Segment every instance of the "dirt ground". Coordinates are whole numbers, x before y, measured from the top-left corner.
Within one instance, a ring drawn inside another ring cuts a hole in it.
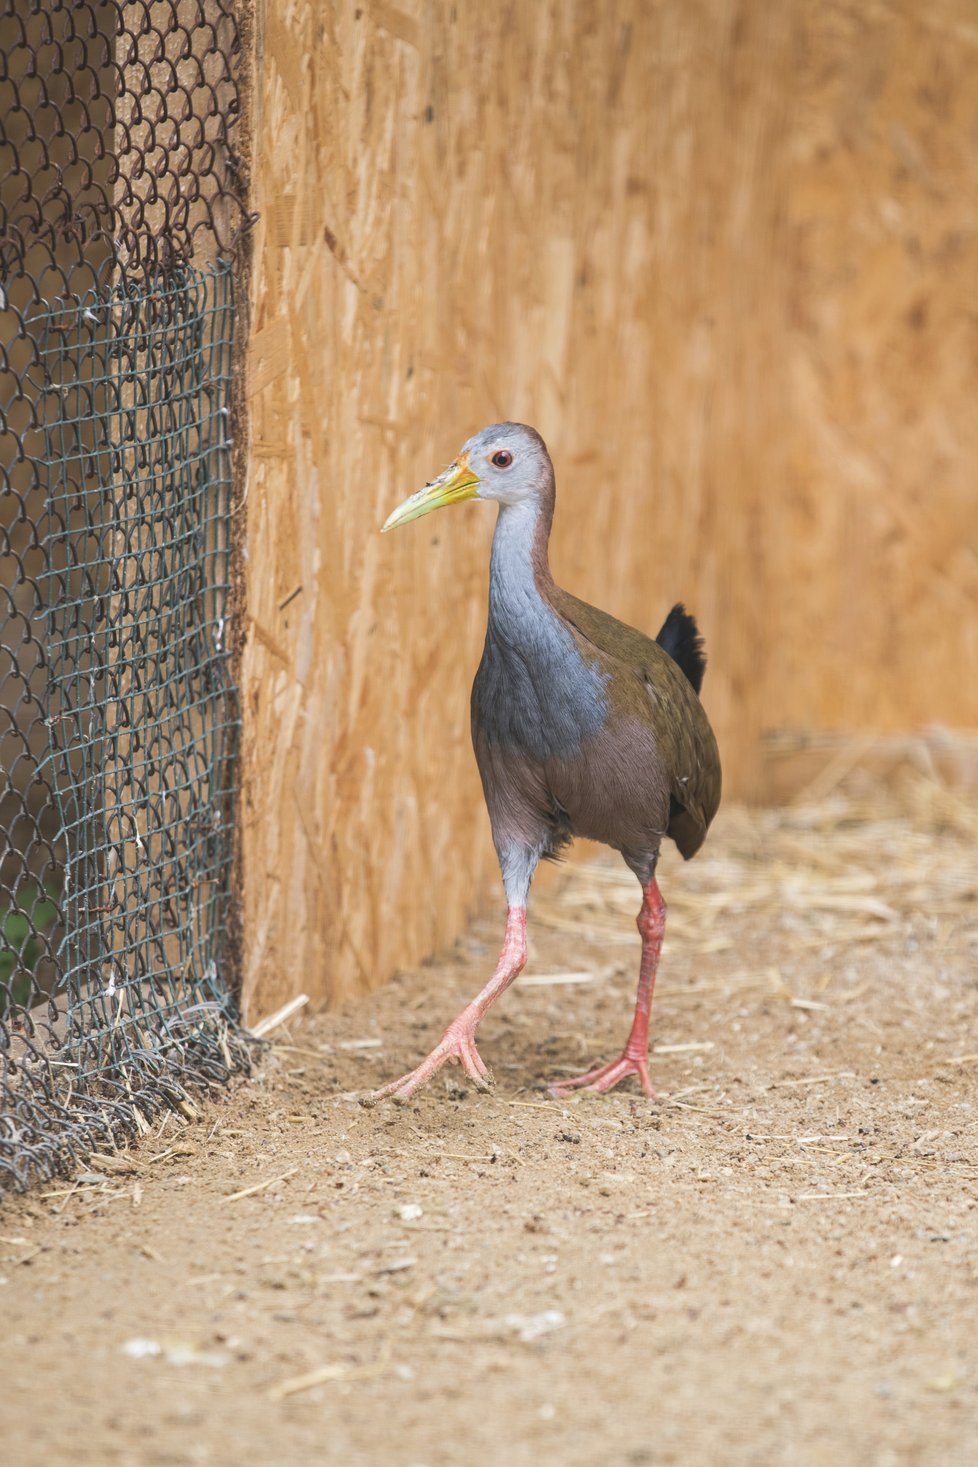
[[[446,1074],[406,1108],[361,1108],[355,1093],[412,1065],[491,967],[500,922],[479,923],[449,955],[359,1003],[281,1030],[256,1080],[206,1102],[195,1124],[168,1118],[131,1154],[92,1162],[87,1181],[49,1184],[0,1208],[4,1460],[14,1464],[375,1464],[422,1467],[450,1464],[785,1464],[972,1464],[978,1461],[978,836],[966,812],[875,813],[831,803],[778,815],[727,811],[700,859],[660,867],[670,918],[654,1014],[656,1100],[630,1090],[556,1103],[543,1083],[619,1052],[628,1026],[637,960],[635,881],[613,862],[573,868],[532,906],[528,973],[484,1025],[481,1049],[498,1082],[485,1097]]]

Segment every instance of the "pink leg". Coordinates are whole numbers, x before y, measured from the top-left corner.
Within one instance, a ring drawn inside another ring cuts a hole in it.
[[[491,1077],[476,1048],[475,1033],[478,1024],[492,1004],[518,976],[526,962],[526,907],[512,907],[508,910],[505,937],[494,975],[480,993],[449,1025],[438,1044],[416,1069],[375,1091],[364,1100],[368,1105],[389,1097],[396,1102],[405,1102],[448,1061],[461,1064],[465,1073],[480,1090],[489,1090]]]
[[[637,998],[632,1028],[624,1050],[619,1059],[580,1076],[557,1082],[549,1087],[551,1094],[561,1098],[566,1091],[582,1087],[597,1093],[605,1093],[629,1075],[636,1075],[646,1096],[653,1096],[648,1067],[648,1031],[656,973],[665,927],[666,907],[654,877],[644,889],[643,902],[637,921],[642,940],[642,951]]]

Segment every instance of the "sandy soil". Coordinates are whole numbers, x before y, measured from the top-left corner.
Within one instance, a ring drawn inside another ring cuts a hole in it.
[[[661,876],[672,914],[654,1016],[656,1101],[631,1093],[554,1103],[541,1083],[619,1051],[629,1020],[637,950],[632,879],[612,864],[574,870],[532,912],[529,977],[485,1024],[481,1050],[497,1076],[492,1096],[469,1092],[453,1071],[405,1109],[359,1107],[352,1092],[398,1073],[419,1057],[492,963],[498,924],[479,924],[449,956],[353,1007],[290,1027],[254,1082],[207,1102],[197,1124],[171,1118],[129,1155],[93,1164],[88,1182],[50,1185],[0,1210],[4,1461],[19,1464],[359,1463],[427,1467],[458,1463],[663,1464],[961,1464],[978,1462],[978,844],[971,835],[825,808],[782,816],[725,815],[707,853],[686,869],[669,860]]]

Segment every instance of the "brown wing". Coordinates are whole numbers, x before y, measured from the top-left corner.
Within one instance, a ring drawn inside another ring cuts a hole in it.
[[[555,609],[599,655],[612,678],[614,697],[627,711],[649,721],[670,783],[671,805],[668,832],[686,860],[700,848],[721,799],[721,767],[715,738],[699,697],[680,668],[660,645],[637,630],[555,587],[550,596]]]

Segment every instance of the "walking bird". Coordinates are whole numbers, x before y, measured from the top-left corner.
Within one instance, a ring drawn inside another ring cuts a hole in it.
[[[487,634],[471,697],[472,737],[508,905],[505,935],[496,970],[486,986],[448,1026],[438,1044],[416,1069],[376,1091],[369,1099],[405,1101],[447,1061],[458,1063],[478,1089],[488,1088],[491,1076],[476,1047],[476,1027],[489,1008],[521,972],[526,960],[526,907],[531,882],[540,858],[554,857],[573,836],[585,837],[618,850],[643,887],[637,922],[642,944],[637,1000],[630,1034],[620,1058],[549,1087],[557,1096],[579,1087],[603,1093],[633,1074],[649,1097],[648,1022],[667,912],[655,876],[662,839],[669,835],[687,860],[699,850],[720,801],[721,773],[716,741],[698,696],[706,661],[696,623],[680,603],[672,608],[655,641],[557,587],[549,570],[548,545],[555,504],[554,465],[539,433],[526,425],[508,422],[486,427],[467,442],[450,468],[396,508],[382,529],[398,527],[443,506],[476,498],[499,505],[491,555]]]

